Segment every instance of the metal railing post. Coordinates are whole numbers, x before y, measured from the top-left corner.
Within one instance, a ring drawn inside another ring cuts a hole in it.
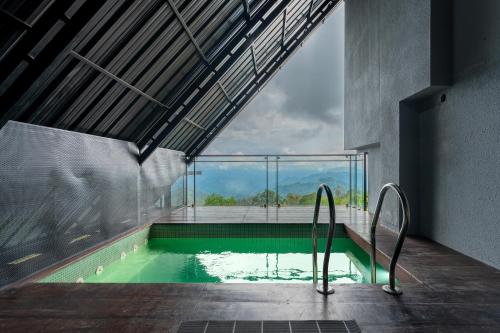
[[[367,154],[368,153],[364,152],[363,157],[363,208],[365,212],[367,209]]]
[[[268,211],[269,203],[269,156],[267,156],[265,157],[266,163],[266,212]]]
[[[193,208],[197,207],[196,206],[196,157],[194,157],[193,160]]]
[[[349,155],[349,207],[353,206],[352,205],[352,157],[353,156]]]
[[[184,206],[188,207],[188,159],[186,156],[185,161],[185,171],[184,192]]]
[[[278,183],[279,171],[279,161],[280,157],[278,156],[276,156],[276,208],[280,208],[279,199],[279,187]]]
[[[358,155],[355,155],[354,158],[354,208],[358,208],[359,203],[358,200],[358,192],[357,194],[358,186],[358,174],[357,170],[358,164]]]

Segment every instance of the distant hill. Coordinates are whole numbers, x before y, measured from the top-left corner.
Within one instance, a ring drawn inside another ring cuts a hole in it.
[[[299,194],[303,195],[315,192],[320,184],[324,183],[328,185],[333,189],[339,187],[346,189],[349,185],[349,173],[348,168],[329,171],[308,174],[307,170],[303,170],[298,174],[293,177],[280,177],[279,182],[279,189],[280,195],[285,195],[289,193]]]

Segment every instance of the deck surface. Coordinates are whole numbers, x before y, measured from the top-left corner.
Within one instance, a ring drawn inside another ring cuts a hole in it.
[[[252,206],[201,206],[194,208],[181,208],[174,211],[169,215],[154,222],[159,223],[170,223],[174,222],[181,223],[312,223],[314,212],[314,206],[291,206],[278,208],[272,207],[267,208]],[[347,208],[344,206],[336,206],[335,210],[337,223],[367,223],[369,219],[368,214],[362,210],[354,208]],[[328,223],[328,207],[321,207],[319,217],[319,223]]]
[[[500,332],[500,271],[429,240],[409,237],[405,243],[400,259],[400,264],[420,281],[402,284],[404,294],[397,298],[384,293],[378,285],[337,285],[335,295],[324,297],[316,292],[312,285],[300,284],[33,284],[0,292],[0,332],[67,331],[71,330],[139,332],[146,331],[175,332],[181,321],[193,320],[356,320],[363,332]],[[196,221],[187,208],[170,217],[172,222],[217,222],[230,221],[230,212],[208,210],[201,214],[198,208]],[[369,230],[365,213],[357,211],[350,213],[346,210],[343,214],[339,210],[339,222],[344,222],[357,237],[367,239]],[[383,253],[390,253],[395,240],[395,235],[381,228],[377,236],[378,246]],[[304,222],[294,214],[288,215],[281,210],[278,222]],[[303,211],[304,219],[311,217]],[[256,215],[252,213],[241,219]]]

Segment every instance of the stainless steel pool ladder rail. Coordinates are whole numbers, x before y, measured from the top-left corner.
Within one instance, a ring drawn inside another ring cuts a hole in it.
[[[386,194],[389,189],[393,189],[397,194],[403,213],[403,219],[394,251],[393,255],[390,262],[389,273],[389,285],[385,285],[381,288],[386,292],[392,295],[401,295],[403,290],[395,285],[395,269],[406,235],[410,220],[410,208],[408,200],[405,194],[402,190],[399,185],[392,183],[388,183],[381,188],[376,208],[371,225],[370,237],[371,239],[371,254],[370,258],[371,270],[371,283],[376,283],[376,238],[375,236],[377,224],[379,219],[384,199]]]
[[[328,287],[328,272],[331,248],[335,229],[335,209],[333,197],[330,187],[325,184],[321,184],[317,191],[312,231],[313,251],[313,282],[318,292],[326,296],[334,293],[334,289]],[[328,235],[323,264],[323,278],[322,285],[318,287],[318,279],[317,256],[318,249],[317,242],[317,226],[323,190],[326,192],[329,208],[329,222]]]

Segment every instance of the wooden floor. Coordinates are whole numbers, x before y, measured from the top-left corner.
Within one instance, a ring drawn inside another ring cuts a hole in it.
[[[194,208],[179,208],[164,218],[155,221],[155,223],[170,223],[174,222],[181,223],[312,223],[314,212],[314,206],[296,206],[276,208],[272,207],[267,208],[251,206],[202,206]],[[336,206],[336,223],[367,223],[369,219],[368,214],[362,210],[354,208],[347,208],[344,206]],[[321,207],[319,222],[328,223],[328,207]]]
[[[411,273],[420,282],[402,283],[404,294],[397,298],[384,293],[379,285],[337,285],[335,294],[328,297],[317,294],[312,285],[298,284],[79,284],[29,285],[0,292],[0,332],[70,331],[175,332],[182,320],[355,320],[364,332],[500,332],[500,271],[490,267],[438,244],[424,239],[408,237],[400,258],[401,268]],[[354,238],[368,239],[368,224],[357,216],[347,223],[347,228]],[[390,253],[395,240],[395,235],[381,228],[377,238],[382,257]],[[227,216],[215,216],[207,210],[203,216],[198,209],[196,222],[221,222],[227,220]],[[184,210],[185,217],[175,221],[192,222],[189,210]],[[279,222],[287,214],[280,213]]]

